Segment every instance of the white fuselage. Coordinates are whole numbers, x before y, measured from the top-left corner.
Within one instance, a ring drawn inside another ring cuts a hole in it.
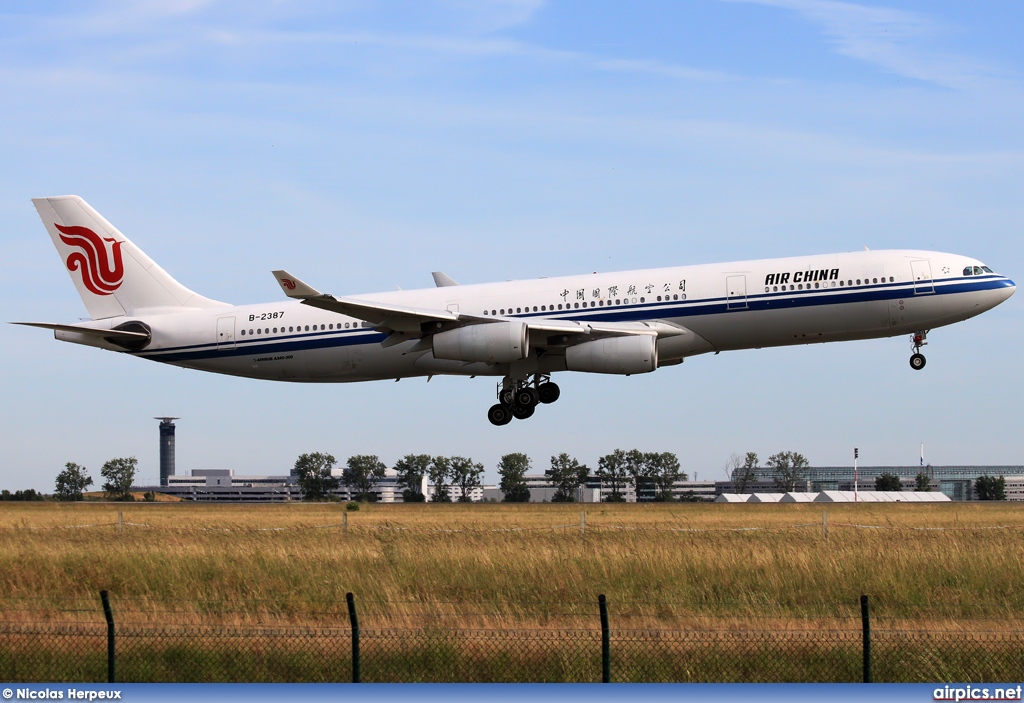
[[[665,321],[693,333],[658,340],[658,364],[669,365],[691,355],[728,350],[884,337],[928,330],[970,318],[1001,303],[1015,291],[1012,280],[980,268],[982,262],[962,256],[928,251],[867,251],[839,254],[641,270],[359,295],[349,299],[450,311],[484,318],[599,322]],[[142,351],[124,353],[180,366],[245,377],[298,382],[345,382],[444,374],[469,375],[507,375],[510,364],[437,360],[429,349],[414,349],[416,339],[382,347],[385,336],[360,320],[290,300],[272,303],[184,310],[174,308],[86,323],[90,327],[112,328],[128,321],[141,321],[152,329],[152,342]],[[535,353],[520,372],[550,373],[566,369],[564,355]],[[125,352],[116,345],[72,332],[57,331],[57,338]]]

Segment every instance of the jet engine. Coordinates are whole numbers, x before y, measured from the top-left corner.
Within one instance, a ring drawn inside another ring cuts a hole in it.
[[[529,353],[528,329],[526,323],[517,321],[508,321],[470,325],[434,334],[432,340],[433,354],[435,358],[470,362],[505,363],[525,359]]]
[[[630,375],[655,371],[658,365],[657,339],[655,335],[643,334],[607,338],[583,343],[565,348],[566,370],[597,373]]]

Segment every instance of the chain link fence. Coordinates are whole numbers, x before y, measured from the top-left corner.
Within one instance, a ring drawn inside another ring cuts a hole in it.
[[[948,630],[907,630],[903,621],[868,623],[866,602],[862,618],[823,621],[821,628],[738,630],[724,629],[619,629],[596,622],[592,629],[455,629],[440,627],[377,629],[360,629],[352,598],[349,627],[245,626],[161,626],[106,622],[99,608],[95,622],[0,624],[0,679],[19,682],[374,682],[853,682],[869,680],[886,682],[1008,681],[1024,679],[1024,630],[968,631],[969,623],[946,623]]]

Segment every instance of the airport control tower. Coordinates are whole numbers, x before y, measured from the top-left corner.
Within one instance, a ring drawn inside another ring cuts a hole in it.
[[[176,417],[157,417],[153,419],[160,420],[159,430],[160,436],[160,486],[168,486],[168,477],[175,474],[175,427],[174,420],[181,419]]]

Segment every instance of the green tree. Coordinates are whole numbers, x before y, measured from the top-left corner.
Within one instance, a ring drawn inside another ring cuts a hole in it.
[[[101,476],[107,480],[102,487],[108,498],[112,500],[125,501],[132,501],[131,487],[136,473],[137,461],[135,457],[117,458],[105,462],[100,471]]]
[[[566,453],[551,457],[551,467],[544,473],[556,487],[556,491],[551,502],[575,502],[578,489],[586,480],[589,474],[589,468]]]
[[[902,485],[899,476],[891,473],[884,473],[876,477],[875,482],[875,490],[879,491],[898,492],[902,490]]]
[[[801,453],[789,451],[783,451],[772,455],[765,464],[772,469],[775,485],[780,489],[786,492],[792,492],[798,482],[806,481],[807,471],[809,467],[809,462]]]
[[[747,452],[742,459],[737,455],[732,455],[727,463],[727,470],[731,479],[735,493],[740,494],[745,494],[750,486],[756,479],[759,466],[759,458],[757,452]]]
[[[81,501],[83,497],[83,491],[89,486],[93,484],[93,478],[88,476],[86,468],[72,462],[67,462],[63,471],[57,475],[56,480],[54,496],[59,501]]]
[[[604,498],[605,502],[625,502],[624,492],[630,479],[631,458],[628,452],[617,448],[611,454],[600,457],[596,474],[601,481],[603,487],[607,486],[610,490],[609,494]]]
[[[651,494],[653,490],[654,483],[651,469],[646,460],[646,454],[635,449],[624,452],[625,470],[633,484],[638,500]]]
[[[352,489],[355,494],[355,500],[366,502],[376,501],[377,496],[373,489],[386,476],[386,465],[375,455],[355,455],[348,458],[345,468],[342,473],[342,480],[344,484]]]
[[[927,492],[932,491],[931,480],[927,473],[922,471],[917,474],[915,481],[915,492]]]
[[[481,486],[481,477],[484,471],[483,464],[474,462],[469,458],[458,456],[454,456],[449,459],[453,484],[459,486],[460,490],[459,502],[473,502],[471,493],[474,489]]]
[[[498,473],[500,477],[499,487],[503,494],[503,502],[530,502],[530,492],[525,480],[526,473],[530,470],[532,463],[529,457],[522,453],[509,453],[501,457],[498,466]]]
[[[339,485],[338,479],[332,475],[332,470],[336,464],[336,460],[334,456],[328,453],[315,452],[300,455],[294,464],[294,473],[298,478],[298,484],[305,500],[325,500],[330,492],[337,489]]]
[[[44,495],[33,489],[16,490],[13,494],[7,489],[3,489],[0,493],[0,501],[44,501]]]
[[[674,500],[674,489],[676,481],[685,481],[689,478],[685,472],[681,471],[680,464],[676,455],[670,452],[652,452],[643,454],[643,462],[647,468],[645,472],[654,489],[653,502],[669,502]]]
[[[437,502],[448,503],[452,502],[451,497],[449,481],[451,477],[451,463],[449,458],[441,456],[432,457],[428,471],[428,480],[434,487],[434,491],[430,502]]]
[[[422,491],[423,477],[427,474],[432,456],[423,454],[418,455],[408,454],[397,462],[394,467],[398,473],[397,484],[403,488],[402,494],[404,502],[425,502],[425,497]]]
[[[1002,500],[1006,500],[1005,487],[1005,479],[1002,475],[998,478],[986,475],[978,477],[975,481],[974,488],[979,500],[991,501]]]

